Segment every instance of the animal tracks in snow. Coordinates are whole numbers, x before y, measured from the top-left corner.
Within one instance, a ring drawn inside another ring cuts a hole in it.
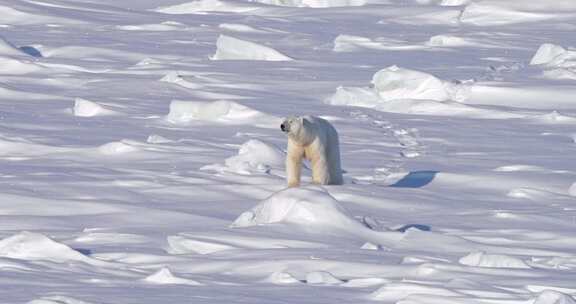
[[[355,109],[348,112],[349,116],[358,121],[362,122],[369,128],[376,130],[394,141],[399,149],[396,156],[381,163],[375,164],[373,176],[360,176],[354,177],[354,183],[361,183],[391,185],[409,173],[404,169],[404,165],[407,159],[414,159],[420,157],[426,153],[427,147],[421,143],[419,131],[417,128],[404,128],[393,123],[387,120],[380,114],[372,114],[360,109]]]

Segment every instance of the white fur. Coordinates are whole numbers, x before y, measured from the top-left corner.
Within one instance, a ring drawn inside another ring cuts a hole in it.
[[[339,185],[343,183],[340,157],[338,133],[334,127],[327,121],[321,118],[312,116],[303,116],[301,117],[289,117],[283,123],[284,130],[288,135],[288,142],[286,166],[287,183],[289,187],[297,187],[300,183],[301,170],[303,158],[311,161],[313,183],[327,185]]]

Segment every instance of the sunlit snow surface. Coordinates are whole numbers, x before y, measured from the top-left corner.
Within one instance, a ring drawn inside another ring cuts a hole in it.
[[[0,9],[0,303],[61,304],[252,303],[553,304],[576,303],[576,4],[573,0],[253,0],[126,0],[1,0]],[[282,117],[301,114],[322,116],[339,129],[345,184],[341,186],[311,186],[309,165],[305,165],[302,188],[285,188],[284,165],[286,138],[279,128]]]

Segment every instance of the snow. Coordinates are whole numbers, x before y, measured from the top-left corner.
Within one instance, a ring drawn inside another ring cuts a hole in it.
[[[134,0],[119,1],[103,0],[3,0],[0,4],[0,303],[48,304],[265,303],[458,303],[563,304],[576,302],[576,238],[574,234],[576,211],[576,130],[576,2],[572,0]],[[279,127],[284,116],[313,115],[327,119],[338,129],[345,183],[337,186],[312,185],[310,163],[303,164],[301,188],[287,188],[285,178],[286,138]]]

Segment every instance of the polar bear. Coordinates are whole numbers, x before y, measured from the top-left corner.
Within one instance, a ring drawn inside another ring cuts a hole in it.
[[[327,121],[321,118],[312,116],[302,116],[296,117],[292,116],[285,119],[282,123],[280,127],[283,132],[287,133],[288,139],[288,143],[286,165],[286,170],[287,182],[289,187],[295,187],[299,186],[303,157],[311,162],[312,172],[312,179],[314,183],[325,185],[338,185],[343,184],[340,156],[338,134],[335,128]]]

